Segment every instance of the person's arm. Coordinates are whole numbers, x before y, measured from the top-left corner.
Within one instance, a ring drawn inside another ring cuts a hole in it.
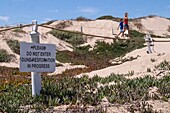
[[[117,30],[119,30],[120,25],[119,23]]]
[[[128,19],[128,17],[124,17],[124,19]]]
[[[126,18],[127,20],[128,18],[128,17],[124,17],[123,20],[124,23]]]

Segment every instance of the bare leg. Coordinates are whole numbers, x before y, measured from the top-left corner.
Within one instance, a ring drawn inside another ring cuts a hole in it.
[[[121,37],[124,37],[124,31],[120,33],[122,34]]]
[[[127,31],[128,29],[128,37],[130,37],[130,33],[128,28]]]
[[[127,33],[128,32],[125,36],[129,37],[129,29],[125,27],[124,28],[124,32],[123,32],[124,34],[127,29]]]
[[[117,38],[121,33],[121,32],[116,36]]]

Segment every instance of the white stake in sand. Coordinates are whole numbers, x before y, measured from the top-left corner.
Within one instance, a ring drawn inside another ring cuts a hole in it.
[[[41,87],[41,73],[39,72],[31,72],[31,76],[32,86],[32,96],[39,95],[40,95]],[[32,23],[33,24],[32,28],[32,32],[30,33],[32,41],[32,43],[40,43],[39,35],[38,31],[38,27],[37,22],[36,20],[33,20]]]

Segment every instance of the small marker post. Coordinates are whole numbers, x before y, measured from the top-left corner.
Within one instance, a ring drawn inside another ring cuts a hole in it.
[[[145,41],[147,42],[147,46],[148,48],[147,53],[150,54],[152,53],[151,47],[152,39],[150,35],[151,34],[147,34],[145,37]]]
[[[81,33],[83,33],[83,28],[81,24]]]

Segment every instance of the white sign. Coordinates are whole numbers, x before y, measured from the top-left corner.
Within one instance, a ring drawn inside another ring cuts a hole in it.
[[[55,71],[56,63],[55,64],[56,56],[56,46],[52,44],[47,44],[31,43],[21,42],[20,45],[20,71],[23,72],[53,72]]]

